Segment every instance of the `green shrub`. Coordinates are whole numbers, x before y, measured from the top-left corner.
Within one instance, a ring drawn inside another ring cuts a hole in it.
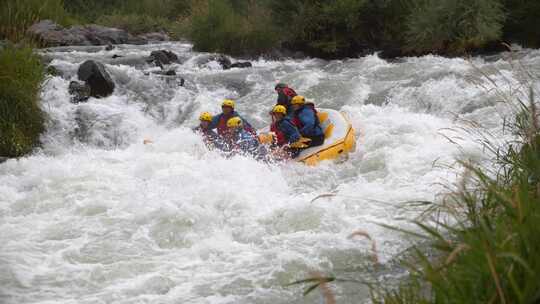
[[[153,17],[149,15],[130,14],[126,15],[120,14],[115,14],[113,15],[105,15],[96,20],[97,24],[123,29],[133,34],[138,34],[151,32],[164,31],[168,31],[171,23],[170,21],[164,18],[160,17]]]
[[[63,0],[0,0],[0,28],[0,39],[8,39],[12,41],[19,41],[24,38],[26,29],[37,21],[45,19],[50,19],[62,25],[66,25],[72,22],[65,10],[63,6]]]
[[[20,156],[31,151],[34,146],[38,143],[40,134],[44,129],[44,121],[43,114],[38,105],[41,84],[44,79],[44,70],[40,60],[33,52],[31,48],[24,48],[16,49],[12,47],[8,47],[0,51],[0,156],[15,157]]]
[[[254,2],[249,2],[246,9],[247,11],[245,15],[236,12],[230,2],[221,0],[210,0],[198,2],[192,7],[191,22],[191,30],[190,37],[194,44],[195,49],[203,51],[222,52],[234,55],[258,54],[270,49],[276,45],[278,40],[277,35],[272,26],[270,16],[260,5]]]
[[[460,54],[470,49],[480,47],[491,41],[501,38],[503,24],[505,16],[500,0],[421,0],[412,2],[411,12],[407,19],[406,30],[406,41],[405,50],[419,53],[436,52]]]
[[[281,27],[281,32],[288,45],[292,45],[295,48],[300,49],[319,56],[330,57],[345,55],[356,49],[365,37],[366,32],[362,26],[360,16],[368,1],[364,0],[332,0],[328,1],[316,0],[272,0],[269,5],[274,19]]]
[[[507,0],[505,0],[505,6],[508,13],[507,21],[504,27],[504,39],[508,42],[516,42],[522,44],[523,46],[536,48],[540,47],[540,35],[539,31],[540,25],[540,1]]]
[[[94,23],[104,16],[111,15],[139,15],[157,17],[173,21],[180,16],[188,15],[191,2],[190,0],[89,0],[70,0],[65,3],[66,10],[86,23]]]

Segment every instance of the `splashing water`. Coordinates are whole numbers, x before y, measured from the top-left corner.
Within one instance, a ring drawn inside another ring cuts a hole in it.
[[[65,75],[46,80],[42,95],[42,107],[48,115],[47,133],[42,136],[43,148],[33,155],[0,164],[0,301],[4,303],[312,303],[316,294],[304,299],[298,286],[285,287],[290,282],[307,277],[311,271],[341,275],[371,261],[371,242],[362,238],[347,238],[353,231],[365,231],[377,244],[380,264],[389,266],[412,242],[398,233],[381,228],[379,222],[404,228],[418,213],[402,208],[408,200],[435,200],[445,184],[456,181],[458,170],[447,168],[458,158],[483,159],[487,157],[473,137],[449,140],[464,119],[474,121],[494,134],[501,134],[503,117],[509,113],[505,106],[494,102],[494,95],[468,81],[482,70],[500,81],[517,79],[507,61],[463,60],[428,56],[389,63],[373,55],[361,58],[337,61],[316,60],[254,61],[252,68],[223,70],[217,65],[204,63],[209,54],[192,52],[190,44],[168,43],[142,46],[119,46],[113,53],[125,56],[114,61],[111,52],[81,48],[50,49],[44,53]],[[357,132],[357,150],[342,164],[327,162],[313,168],[294,163],[269,165],[244,157],[225,158],[205,148],[200,138],[191,131],[201,111],[219,112],[222,98],[236,98],[239,112],[259,129],[269,123],[268,111],[276,100],[273,88],[277,81],[289,83],[296,91],[316,101],[319,106],[347,112]],[[67,86],[75,78],[78,65],[89,58],[104,62],[117,85],[114,95],[80,104],[70,104]],[[148,73],[158,69],[139,59],[162,47],[178,53],[182,63],[171,66],[187,81],[182,88],[175,78]],[[357,285],[353,291],[338,287],[334,290],[339,303],[364,302],[369,294]],[[531,67],[540,65],[540,51],[529,51],[522,60]],[[144,146],[143,139],[151,139],[154,143]],[[333,193],[313,200],[318,194]]]

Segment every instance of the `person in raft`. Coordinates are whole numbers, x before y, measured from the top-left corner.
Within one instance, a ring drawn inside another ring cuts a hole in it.
[[[201,134],[204,142],[209,149],[217,148],[218,149],[223,150],[223,142],[216,132],[209,128],[213,118],[211,113],[207,112],[200,113],[199,120],[200,122],[199,126],[194,129],[197,133]]]
[[[261,159],[265,157],[264,149],[260,146],[258,138],[252,133],[247,130],[244,125],[244,121],[238,116],[229,119],[226,124],[229,131],[225,135],[225,140],[229,147],[228,151],[233,155],[238,154],[250,155],[257,159]]]
[[[217,132],[220,137],[225,137],[228,130],[227,125],[227,121],[231,118],[238,117],[242,120],[244,129],[254,135],[256,134],[255,129],[244,119],[235,111],[235,102],[230,99],[225,99],[222,103],[222,113],[215,116],[212,120],[209,127],[212,130],[217,128]]]
[[[273,152],[274,158],[279,160],[282,159],[294,158],[298,156],[301,150],[308,147],[309,139],[303,138],[295,125],[291,121],[287,114],[286,106],[280,105],[276,105],[272,110],[272,123],[269,130],[275,134],[275,138],[273,144]]]
[[[292,122],[298,129],[301,135],[302,136],[311,140],[308,145],[310,147],[323,145],[324,141],[324,133],[321,127],[314,104],[306,101],[304,96],[297,95],[291,99],[291,108],[293,112],[291,116],[292,118]]]
[[[285,83],[279,83],[275,86],[275,90],[278,95],[277,101],[276,104],[279,105],[283,105],[287,109],[288,113],[292,113],[291,110],[291,101],[294,96],[297,96],[297,93]]]

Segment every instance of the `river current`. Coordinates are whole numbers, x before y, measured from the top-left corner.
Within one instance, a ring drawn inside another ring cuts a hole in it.
[[[517,84],[519,75],[504,55],[493,58],[449,59],[436,56],[413,57],[387,62],[375,54],[360,58],[330,61],[311,59],[274,61],[261,59],[253,61],[253,68],[223,70],[216,62],[205,63],[208,54],[192,51],[190,43],[173,43],[139,46],[122,45],[111,51],[95,48],[60,48],[41,51],[64,75],[48,78],[43,86],[42,107],[47,114],[47,129],[42,138],[43,146],[32,155],[0,164],[0,303],[273,303],[320,303],[318,290],[303,298],[301,285],[286,285],[317,273],[359,279],[372,276],[384,279],[403,274],[396,262],[415,241],[380,224],[415,230],[411,222],[422,212],[407,202],[440,200],[448,186],[459,181],[460,168],[455,160],[471,159],[482,163],[490,157],[470,128],[480,128],[501,142],[512,134],[503,133],[503,119],[512,112],[489,88],[491,84],[482,74],[489,75],[503,90]],[[238,111],[257,128],[265,127],[271,118],[267,114],[276,100],[274,86],[278,82],[285,82],[319,106],[346,112],[356,130],[357,149],[344,163],[325,162],[315,168],[296,163],[265,164],[246,157],[223,158],[219,153],[207,150],[198,135],[191,132],[201,111],[219,112],[222,99],[235,98]],[[117,85],[114,95],[78,104],[69,103],[68,83],[76,78],[77,67],[88,58],[103,62]],[[178,54],[182,62],[169,66],[177,70],[178,78],[152,74],[160,69],[139,59],[158,49],[168,49]],[[359,283],[332,284],[337,303],[368,303],[369,292]],[[519,60],[537,74],[540,70],[540,51],[522,50]],[[376,243],[379,266],[373,266],[372,243],[363,234],[369,235]],[[179,77],[185,78],[185,86],[180,86]],[[112,60],[113,53],[124,57]],[[361,233],[353,238],[348,237],[356,231]]]

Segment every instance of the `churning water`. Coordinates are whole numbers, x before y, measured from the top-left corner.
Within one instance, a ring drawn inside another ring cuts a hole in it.
[[[501,140],[503,117],[509,113],[506,106],[470,79],[489,85],[479,71],[492,76],[501,86],[517,82],[517,75],[505,59],[450,59],[433,56],[405,59],[391,63],[372,55],[356,59],[329,61],[314,59],[277,61],[255,60],[252,68],[223,70],[214,62],[207,63],[208,54],[192,52],[190,44],[170,43],[157,45],[121,46],[110,52],[88,48],[68,48],[43,51],[65,76],[48,78],[43,87],[42,106],[49,119],[41,150],[30,156],[0,164],[0,303],[313,303],[319,301],[317,292],[304,299],[300,286],[286,287],[288,283],[310,276],[311,271],[353,278],[372,262],[371,243],[365,237],[347,238],[353,231],[365,231],[376,241],[383,274],[395,274],[393,263],[412,242],[397,232],[382,228],[379,223],[408,228],[418,212],[404,208],[408,201],[437,199],[444,185],[455,182],[460,169],[450,168],[456,159],[471,158],[480,161],[488,157],[472,136],[459,131],[466,120],[476,122]],[[224,158],[215,152],[207,151],[199,137],[191,131],[201,111],[219,112],[222,98],[236,98],[239,112],[259,128],[269,123],[268,111],[275,102],[274,84],[279,81],[286,82],[320,106],[346,111],[357,131],[357,149],[344,164],[328,162],[313,168],[294,163],[268,165],[245,157]],[[90,99],[87,103],[71,104],[67,90],[69,81],[75,79],[78,65],[89,58],[104,62],[117,85],[114,95],[103,99]],[[181,87],[178,79],[150,73],[158,69],[140,59],[154,50],[166,48],[177,53],[182,63],[171,66],[187,81]],[[333,285],[338,303],[360,303],[366,301],[369,293],[360,284]],[[540,66],[540,51],[524,51],[522,62],[533,69]],[[153,144],[143,145],[143,139],[151,139]],[[313,201],[317,195],[333,193]],[[112,60],[113,53],[124,57]]]

